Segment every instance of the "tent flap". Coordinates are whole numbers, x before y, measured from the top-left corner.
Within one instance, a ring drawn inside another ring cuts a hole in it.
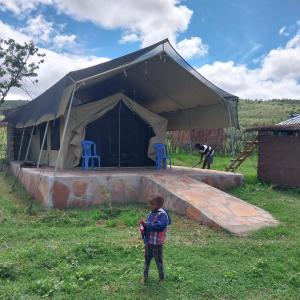
[[[60,164],[60,168],[66,169],[78,166],[81,158],[82,149],[80,143],[85,137],[85,129],[88,124],[94,121],[102,116],[112,109],[121,101],[131,110],[137,114],[142,119],[154,129],[155,136],[150,139],[148,150],[148,157],[155,161],[154,152],[154,144],[159,142],[163,143],[166,137],[167,123],[166,119],[158,115],[151,112],[135,102],[122,93],[119,93],[100,100],[73,108],[71,111],[70,118],[62,151],[62,158]]]

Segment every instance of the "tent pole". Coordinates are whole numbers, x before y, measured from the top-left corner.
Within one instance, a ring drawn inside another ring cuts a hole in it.
[[[35,124],[32,128],[29,141],[27,149],[26,154],[24,161],[27,161],[28,156],[30,147],[33,134],[33,133],[35,126]]]
[[[44,145],[47,135],[48,128],[49,122],[50,121],[47,121],[45,130],[43,138],[41,147],[38,160],[37,168],[39,168],[41,157]]]
[[[61,152],[63,145],[66,133],[66,131],[70,115],[72,105],[76,88],[77,85],[75,81],[75,84],[72,92],[71,99],[70,101],[68,110],[66,119],[62,136],[61,140],[60,147],[57,158],[55,166],[55,173],[56,173],[58,166],[58,162],[60,158],[61,154]]]
[[[188,112],[186,109],[185,112],[188,128],[189,142],[190,153],[191,151],[192,153],[192,146],[191,135],[191,131],[190,124],[188,116]]]
[[[23,127],[22,135],[21,140],[21,144],[19,150],[18,157],[18,161],[20,161],[22,147],[23,145],[24,134],[25,128]]]
[[[119,168],[121,164],[120,163],[120,157],[121,147],[120,142],[121,126],[120,121],[121,107],[122,101],[120,101],[119,108],[119,150],[118,157],[119,155],[118,160],[118,166]]]
[[[231,107],[229,103],[228,106],[229,113],[230,127],[230,132],[231,144],[232,150],[231,148],[232,159],[234,156],[234,148],[233,133],[232,120],[231,111]]]

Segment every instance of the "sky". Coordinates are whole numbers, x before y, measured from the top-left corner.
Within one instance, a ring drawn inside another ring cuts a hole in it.
[[[13,89],[5,99],[33,99],[70,71],[76,70],[113,59],[167,38],[181,55],[199,72],[209,80],[223,89],[241,98],[254,99],[290,98],[300,100],[300,0],[150,0],[0,0],[0,39],[12,38],[21,43],[32,39],[45,55],[45,63],[41,65],[39,72],[39,83],[34,86],[25,81],[23,90]]]

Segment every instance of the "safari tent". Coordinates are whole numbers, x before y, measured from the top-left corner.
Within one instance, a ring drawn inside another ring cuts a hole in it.
[[[238,127],[237,106],[238,98],[217,87],[202,76],[194,69],[177,53],[167,39],[153,45],[113,60],[81,70],[70,72],[34,100],[14,110],[6,112],[6,121],[11,129],[10,141],[13,146],[11,160],[31,160],[39,166],[41,164],[63,169],[69,169],[79,165],[81,156],[81,141],[87,139],[95,141],[97,145],[97,151],[101,156],[102,166],[146,166],[154,164],[154,143],[165,142],[166,132],[174,130],[189,130],[193,128],[209,128]]]

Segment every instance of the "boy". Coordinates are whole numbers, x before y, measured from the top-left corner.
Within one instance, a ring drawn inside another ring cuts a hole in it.
[[[201,156],[199,163],[199,165],[202,161],[205,156],[202,168],[205,169],[205,168],[207,164],[207,168],[210,169],[212,162],[213,164],[214,149],[210,146],[206,145],[202,145],[198,143],[195,146],[196,149],[200,151],[199,152]]]
[[[163,246],[166,236],[167,227],[171,222],[168,212],[164,209],[162,207],[164,203],[164,199],[161,195],[157,195],[150,200],[149,203],[151,210],[147,217],[146,222],[143,219],[140,223],[140,230],[144,241],[145,247],[144,277],[143,278],[142,283],[145,283],[148,279],[149,269],[152,258],[154,258],[158,269],[159,277],[159,281],[162,282],[164,281],[164,275],[163,258],[162,254],[163,250]]]

